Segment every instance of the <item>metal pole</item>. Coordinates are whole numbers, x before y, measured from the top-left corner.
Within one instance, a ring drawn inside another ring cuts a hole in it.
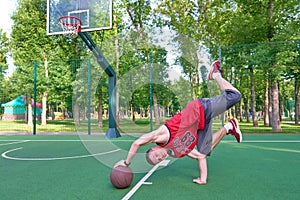
[[[94,42],[87,32],[78,32],[79,35],[83,40],[95,56],[98,63],[106,73],[108,75],[109,79],[109,108],[109,127],[105,135],[107,139],[108,138],[114,138],[119,137],[121,136],[116,126],[116,120],[115,122],[116,112],[116,89],[115,91],[116,83],[116,74],[114,70],[110,64],[108,62],[100,50]]]
[[[219,44],[218,51],[218,55],[220,63],[220,68],[222,68],[222,52],[221,47]],[[222,126],[224,126],[224,119],[225,117],[223,112],[221,115],[221,118]]]
[[[36,81],[37,71],[36,73],[37,69],[37,62],[34,62],[34,112],[33,127],[33,135],[36,135]],[[33,113],[29,113],[27,114],[31,114]],[[27,102],[30,103],[32,102]]]
[[[152,114],[153,106],[153,99],[152,95],[153,97],[152,90],[152,66],[153,68],[152,63],[152,53],[150,50],[150,57],[149,55],[150,59],[149,58],[150,62],[150,133],[153,129],[153,118]]]
[[[298,65],[300,69],[300,40],[299,38],[298,41],[298,58],[299,62],[298,63],[299,65]]]
[[[88,116],[87,114],[88,120],[88,135],[91,135],[91,109],[90,111],[91,105],[91,72],[90,57],[88,57],[88,106],[87,104],[88,108],[87,107]]]

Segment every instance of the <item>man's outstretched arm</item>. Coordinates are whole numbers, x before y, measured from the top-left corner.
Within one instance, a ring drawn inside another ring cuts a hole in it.
[[[206,155],[202,154],[195,149],[194,149],[187,155],[190,157],[198,160],[198,164],[200,172],[200,177],[193,179],[193,182],[200,184],[206,184],[207,178],[207,168]]]
[[[128,166],[131,162],[135,155],[138,151],[140,147],[150,143],[156,142],[160,142],[161,138],[163,138],[165,134],[166,136],[166,131],[167,129],[163,126],[149,133],[143,135],[139,138],[133,142],[128,152],[126,160],[120,160],[120,161],[116,163],[114,167],[120,166],[120,165],[124,166]]]

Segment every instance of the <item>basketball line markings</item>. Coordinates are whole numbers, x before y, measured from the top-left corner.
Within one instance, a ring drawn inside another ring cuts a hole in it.
[[[132,142],[136,140],[0,140],[2,142],[6,141],[9,142]]]
[[[0,144],[0,146],[2,146],[10,144],[14,144],[26,142],[132,142],[136,140],[0,140],[0,142],[11,142],[13,143]],[[300,143],[300,140],[243,140],[242,143]],[[222,140],[221,143],[234,143],[237,141],[233,140]]]
[[[293,153],[300,153],[300,150],[292,149],[280,148],[272,147],[258,146],[249,144],[245,144],[247,145],[244,145],[244,147],[247,147],[259,149],[273,151],[286,152]]]
[[[22,140],[20,141],[12,141],[14,142],[0,144],[0,146],[4,146],[14,144],[18,144],[28,142],[31,140]]]
[[[146,182],[147,179],[156,171],[158,167],[163,166],[161,167],[167,166],[170,161],[171,160],[163,160],[163,161],[154,166],[138,183],[121,199],[124,200],[128,200],[143,184],[151,185],[153,183],[151,182]]]
[[[11,152],[17,151],[23,149],[23,147],[19,147],[14,149],[8,150],[2,153],[1,156],[4,158],[12,160],[27,161],[46,161],[61,160],[74,159],[90,157],[102,155],[104,155],[116,152],[121,150],[122,149],[117,149],[110,151],[98,153],[86,155],[70,156],[65,157],[41,158],[21,158],[8,156],[7,154]]]
[[[242,143],[300,143],[300,140],[243,140]],[[220,141],[225,143],[228,142],[237,142],[233,140],[234,141],[229,141],[223,140],[225,141]]]

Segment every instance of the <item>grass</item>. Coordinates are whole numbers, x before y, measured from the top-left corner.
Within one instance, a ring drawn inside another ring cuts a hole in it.
[[[51,120],[47,121],[47,125],[41,125],[40,121],[38,121],[36,126],[37,130],[37,131],[44,132],[76,132],[75,125],[73,120],[58,120],[50,121]],[[8,121],[0,120],[0,132],[32,132],[33,130],[33,125],[28,125],[25,121],[21,120],[13,121]]]
[[[83,132],[88,132],[88,121],[81,121],[79,125],[75,125],[74,120],[49,120],[46,125],[41,125],[41,121],[38,121],[36,126],[37,132],[66,132],[70,133]],[[150,131],[150,119],[137,119],[134,124],[131,119],[122,119],[120,122],[120,133],[146,133]],[[8,121],[0,120],[0,132],[33,132],[33,126],[27,125],[25,121]],[[240,127],[243,133],[254,134],[258,133],[267,134],[272,133],[272,127],[263,125],[263,121],[259,121],[259,126],[254,128],[251,121],[250,123],[244,122],[240,122]],[[282,132],[278,133],[284,133],[295,134],[300,133],[300,126],[293,123],[283,122],[281,124]],[[108,120],[103,120],[103,127],[99,127],[96,119],[90,121],[90,128],[92,133],[102,133],[107,131],[108,127]],[[221,122],[215,119],[214,124],[214,131],[221,127]],[[155,125],[155,122],[153,120],[152,127],[153,131],[161,125]],[[160,123],[163,124],[163,122]]]
[[[239,123],[240,127],[244,134],[245,133],[253,134],[257,133],[261,134],[270,133],[275,133],[272,131],[272,127],[263,125],[263,121],[259,121],[258,124],[259,126],[257,127],[253,127],[252,121],[251,123],[243,122],[241,122]],[[275,132],[278,133],[295,134],[300,133],[300,124],[294,124],[286,122],[282,122],[281,125],[282,132]]]

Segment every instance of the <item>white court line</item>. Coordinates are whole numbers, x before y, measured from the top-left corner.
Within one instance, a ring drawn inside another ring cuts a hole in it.
[[[244,140],[240,143],[300,143],[300,140]],[[223,140],[225,141],[221,141],[221,143],[236,143],[236,141],[232,140],[233,141],[229,141]]]
[[[146,182],[146,181],[156,170],[159,166],[165,166],[171,161],[169,160],[165,160],[155,166],[138,182],[122,199],[123,200],[127,200],[131,198],[131,197],[143,184],[150,185],[153,183],[151,182]],[[291,143],[299,143],[300,141],[300,140],[245,140],[241,143],[286,143],[284,142]],[[231,141],[227,141],[225,140],[220,142],[227,143],[235,143],[237,142],[233,140]],[[164,161],[168,162],[166,163],[164,163]]]
[[[1,144],[0,145],[1,146],[9,145],[14,144],[18,144],[28,142],[31,140],[26,140],[16,141],[14,140],[13,142]]]
[[[163,166],[167,166],[170,161],[171,160],[165,160],[161,162],[154,166],[143,178],[131,189],[122,199],[123,200],[128,200],[141,186],[141,185],[145,184],[145,183],[145,182],[155,171],[158,167]],[[146,184],[149,184],[149,182],[146,183]]]
[[[132,142],[135,140],[0,140],[2,142],[6,141],[9,142],[14,142],[16,143],[15,144],[25,142]],[[300,140],[243,140],[242,143],[300,143]],[[234,140],[222,140],[221,143],[236,143],[236,141]],[[0,144],[0,146],[7,145],[5,144]],[[14,144],[14,143],[10,143],[13,144]]]
[[[5,142],[5,141],[9,142],[13,142],[11,144],[17,143],[28,142],[132,142],[136,140],[0,140],[1,142]],[[300,143],[300,140],[243,140],[242,143]],[[223,143],[236,143],[236,141],[234,140],[224,140],[220,142]],[[0,144],[0,146],[7,145],[5,144]]]
[[[132,142],[136,140],[69,140],[65,139],[67,140],[0,140],[1,142],[5,141],[10,142],[25,142],[23,141],[30,142]]]
[[[1,156],[4,158],[12,160],[29,161],[46,161],[59,160],[74,159],[90,157],[94,156],[105,155],[107,154],[116,152],[121,150],[122,149],[118,149],[106,152],[99,153],[86,155],[76,156],[63,157],[51,158],[25,158],[11,157],[7,155],[8,153],[22,149],[22,147],[18,148],[17,148],[6,151],[4,153],[3,152]]]

